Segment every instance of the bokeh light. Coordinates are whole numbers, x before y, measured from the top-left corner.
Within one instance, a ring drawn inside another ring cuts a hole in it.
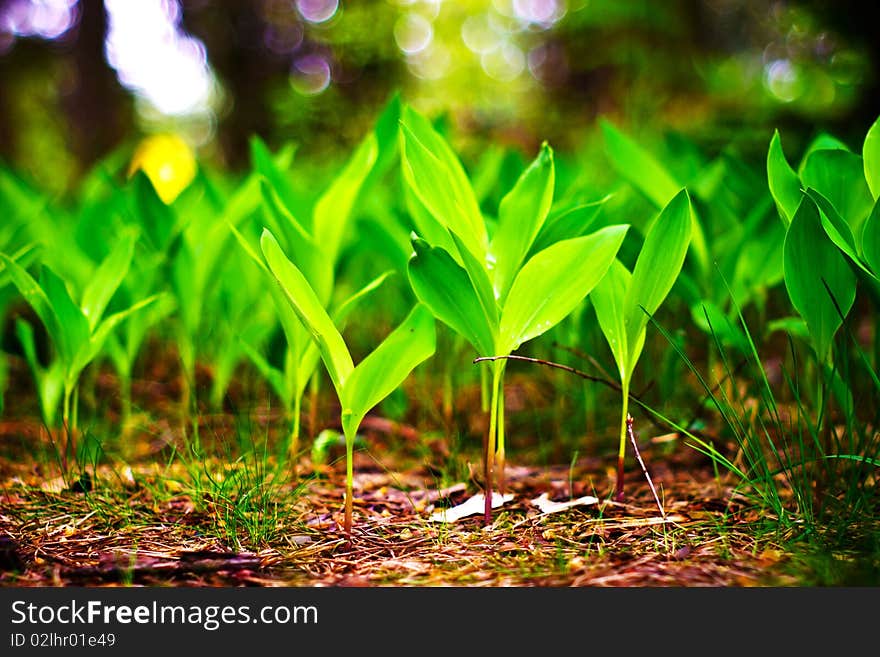
[[[181,11],[177,0],[142,0],[135,2],[124,0],[104,0],[108,18],[108,30],[105,45],[106,60],[116,71],[121,83],[133,91],[159,113],[168,116],[178,116],[210,113],[215,95],[215,82],[208,64],[204,43],[186,34],[180,27]]]
[[[305,20],[311,23],[323,23],[333,18],[339,8],[339,4],[338,0],[296,0],[296,6],[299,12]]]
[[[78,14],[77,0],[12,0],[7,6],[2,17],[2,30],[15,36],[26,37],[37,37],[50,40],[59,38],[75,25]]]
[[[305,96],[313,96],[321,93],[329,86],[331,79],[331,71],[329,63],[323,56],[315,54],[302,56],[294,61],[290,75],[291,84],[296,91]]]

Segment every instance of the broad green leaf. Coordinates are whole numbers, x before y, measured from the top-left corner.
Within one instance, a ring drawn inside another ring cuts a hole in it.
[[[865,180],[863,162],[861,156],[839,149],[824,149],[814,151],[807,157],[801,176],[804,187],[815,189],[826,198],[849,225],[853,232],[859,233],[861,225],[870,212],[873,205],[873,198]]]
[[[605,275],[590,293],[590,299],[595,309],[598,322],[615,360],[621,381],[626,380],[629,375],[628,366],[629,361],[625,319],[626,314],[624,303],[631,280],[631,274],[621,262],[615,258]]]
[[[421,238],[414,238],[412,242],[414,251],[408,265],[409,280],[416,297],[429,308],[436,318],[447,325],[467,340],[481,355],[492,355],[495,344],[493,328],[488,324],[479,299],[465,270],[443,249],[431,246]]]
[[[458,235],[475,257],[482,260],[487,248],[488,238],[484,220],[469,180],[459,160],[447,143],[434,129],[426,119],[408,106],[404,111],[401,127],[401,154],[404,179],[427,210],[451,231]]]
[[[299,208],[297,196],[293,189],[289,170],[293,155],[292,150],[289,157],[274,156],[259,136],[253,135],[249,142],[252,167],[257,179],[266,179],[279,196],[282,202],[291,212]]]
[[[360,144],[342,170],[333,180],[317,201],[314,208],[312,232],[316,243],[320,245],[330,262],[335,262],[343,242],[349,231],[355,204],[359,193],[377,158],[378,148],[376,136],[371,132]]]
[[[137,233],[128,230],[119,240],[108,255],[102,262],[84,289],[81,305],[82,312],[88,320],[90,331],[94,330],[106,307],[127,274],[134,254],[134,249]]]
[[[858,248],[855,243],[855,239],[849,226],[840,216],[835,209],[825,197],[810,187],[807,192],[819,209],[821,223],[830,240],[861,269],[868,275],[876,278],[873,272],[864,264],[858,254]]]
[[[819,150],[839,150],[847,152],[851,152],[848,146],[836,137],[825,132],[821,132],[808,145],[804,151],[797,168],[798,177],[802,177],[807,160],[812,153]]]
[[[665,207],[646,236],[633,271],[625,302],[628,345],[635,345],[641,332],[645,329],[650,315],[654,314],[671,289],[682,267],[690,243],[693,221],[689,196],[685,190],[681,190]],[[637,354],[630,352],[630,372],[634,368]]]
[[[435,320],[430,310],[418,303],[402,323],[374,350],[357,365],[345,384],[341,400],[343,404],[342,415],[351,414],[354,426],[358,426],[366,413],[403,383],[406,378],[415,367],[434,354],[436,345]]]
[[[499,209],[498,226],[490,247],[491,255],[494,259],[493,282],[495,296],[503,303],[515,275],[543,225],[552,204],[555,183],[553,151],[545,142],[538,156],[522,174],[513,188],[502,198]]]
[[[377,148],[377,157],[368,177],[364,183],[364,189],[373,189],[394,164],[398,155],[400,122],[403,106],[399,92],[394,92],[386,103],[376,120],[373,132],[376,138]]]
[[[55,427],[58,407],[63,393],[64,381],[64,374],[63,365],[60,359],[54,359],[45,370],[40,364],[37,353],[33,329],[29,323],[19,318],[15,323],[16,334],[20,342],[27,363],[36,384],[43,419],[49,427]]]
[[[498,306],[486,266],[475,258],[456,234],[452,233],[451,235],[461,257],[463,266],[467,273],[472,286],[476,293],[488,326],[497,328],[498,322]]]
[[[793,305],[806,322],[819,360],[825,362],[829,355],[834,334],[842,324],[842,320],[829,293],[829,289],[845,318],[855,300],[856,278],[846,259],[835,244],[831,242],[822,226],[817,207],[811,199],[805,197],[793,218],[786,235],[784,247],[784,275],[785,285]]]
[[[387,278],[396,272],[390,270],[381,274],[366,285],[344,300],[331,314],[334,324],[338,327],[344,327],[348,317],[370,294],[381,286]]]
[[[67,367],[69,367],[72,359],[82,347],[88,343],[90,332],[88,321],[77,304],[73,301],[66,283],[52,270],[48,266],[42,265],[40,276],[40,285],[45,292],[57,316],[64,335],[69,357],[64,359]]]
[[[406,208],[416,233],[433,246],[441,248],[449,253],[458,263],[462,264],[460,253],[452,236],[454,233],[447,229],[445,225],[426,208],[409,184],[403,185]]]
[[[335,388],[340,391],[354,367],[349,351],[342,337],[306,279],[296,267],[284,254],[271,232],[264,229],[261,239],[261,249],[269,267],[297,316],[310,333],[318,345],[321,355]]]
[[[797,174],[788,163],[783,151],[778,130],[775,130],[769,146],[767,160],[767,173],[770,190],[785,225],[789,224],[796,211],[802,197],[800,181]]]
[[[153,249],[161,252],[167,249],[176,230],[177,221],[173,209],[162,201],[149,178],[142,170],[138,169],[133,176],[132,182],[136,215],[145,234]]]
[[[230,229],[244,252],[263,274],[266,278],[269,291],[286,339],[289,353],[293,354],[295,359],[301,360],[305,351],[309,349],[309,345],[315,344],[306,331],[295,310],[278,284],[273,273],[266,264],[264,258],[258,255],[244,236],[233,225],[229,224]],[[298,379],[292,384],[295,389],[303,389],[306,381]],[[296,373],[300,372],[298,367]]]
[[[508,355],[525,342],[542,334],[570,314],[604,276],[614,260],[628,229],[629,225],[614,225],[599,230],[587,236],[561,241],[536,254],[521,269],[513,282],[501,316],[497,351],[497,355]]]
[[[62,360],[70,358],[70,347],[63,327],[57,313],[45,291],[29,273],[15,261],[5,254],[0,253],[0,259],[4,264],[12,282],[21,295],[41,320]]]
[[[880,198],[878,198],[871,213],[864,224],[861,238],[863,258],[876,276],[880,276]]]
[[[737,249],[739,253],[736,259],[733,277],[730,283],[730,296],[734,306],[743,307],[752,299],[763,294],[765,290],[783,281],[783,248],[785,228],[781,222],[772,222],[765,231],[743,240]]]
[[[23,268],[28,267],[35,259],[39,251],[39,246],[35,243],[31,243],[22,247],[13,253],[9,257],[16,262]],[[11,281],[3,261],[0,261],[0,290]]]
[[[866,180],[874,199],[880,198],[880,118],[879,116],[867,133],[863,146],[862,158],[863,156],[864,173]]]
[[[305,229],[298,220],[281,201],[276,191],[264,178],[260,184],[264,214],[267,220],[281,231],[281,235],[285,242],[286,251],[292,261],[308,280],[322,304],[326,306],[332,293],[333,279],[333,261],[327,253]]]
[[[631,184],[645,195],[658,207],[664,207],[678,192],[682,186],[672,176],[651,154],[609,122],[603,118],[600,122],[604,137],[608,154],[615,169]]]
[[[591,231],[605,204],[612,196],[608,195],[598,201],[561,208],[558,211],[552,208],[541,230],[535,239],[530,250],[532,255],[560,240],[583,236]]]
[[[125,309],[110,315],[101,321],[87,343],[83,345],[79,352],[75,355],[70,374],[76,377],[91,362],[93,361],[104,346],[108,338],[118,325],[135,313],[157,301],[162,295],[157,294],[144,299]]]
[[[267,359],[252,345],[247,340],[239,339],[239,344],[242,350],[263,378],[267,381],[286,408],[290,408],[292,401],[292,392],[285,376],[281,371],[269,363]]]

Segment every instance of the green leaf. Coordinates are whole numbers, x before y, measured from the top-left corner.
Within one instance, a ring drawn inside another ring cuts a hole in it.
[[[4,253],[0,253],[0,260],[4,263],[11,281],[23,298],[31,307],[42,322],[61,358],[64,359],[69,357],[69,348],[64,331],[57,314],[44,290],[26,270]]]
[[[295,149],[290,150],[289,156],[285,156],[282,152],[274,156],[259,136],[253,135],[249,142],[252,167],[256,178],[261,178],[267,181],[271,187],[275,190],[283,204],[291,211],[295,208],[299,208],[297,196],[293,189],[289,170]]]
[[[57,317],[64,336],[64,343],[68,351],[64,360],[66,367],[70,366],[72,360],[83,346],[88,343],[90,332],[88,322],[78,305],[74,302],[64,281],[47,266],[43,265],[41,269],[40,284],[47,296]]]
[[[134,174],[132,180],[135,208],[135,212],[150,244],[154,250],[163,252],[167,249],[176,230],[177,219],[172,208],[162,201],[149,178],[140,168]]]
[[[302,369],[298,366],[305,358],[305,352],[315,343],[309,336],[304,325],[300,320],[295,310],[278,284],[273,273],[268,267],[263,258],[259,256],[244,236],[233,225],[229,224],[230,229],[244,252],[263,274],[267,280],[269,291],[286,339],[289,352],[297,363],[295,370],[297,376]],[[298,379],[291,384],[294,389],[299,390],[303,389],[305,385],[305,380]],[[317,363],[316,358],[309,361]]]
[[[824,229],[829,238],[841,251],[849,257],[852,262],[870,276],[876,278],[873,272],[864,264],[859,256],[854,236],[848,224],[844,221],[826,198],[815,190],[810,188],[806,191],[819,209],[821,222]]]
[[[767,173],[770,190],[785,225],[789,224],[796,211],[802,197],[800,181],[797,174],[788,163],[783,151],[778,130],[775,130],[769,146],[767,160]]]
[[[843,322],[827,290],[829,289],[845,317],[855,300],[856,278],[846,259],[837,247],[831,242],[822,226],[818,209],[811,199],[805,198],[801,203],[786,233],[784,248],[784,279],[786,288],[793,305],[806,322],[819,360],[825,362],[828,357],[834,335]]]
[[[880,198],[880,118],[879,116],[867,133],[863,146],[862,158],[863,156],[864,173],[866,180],[874,199]]]
[[[239,338],[239,344],[242,350],[260,374],[270,385],[287,410],[291,409],[292,403],[292,391],[284,374],[278,369],[270,364],[266,358],[252,345],[246,340]]]
[[[324,364],[337,391],[341,391],[346,380],[354,368],[350,354],[342,337],[306,279],[293,263],[286,257],[271,232],[264,229],[261,239],[261,248],[267,264],[299,319],[308,330],[318,345]]]
[[[764,333],[768,336],[775,332],[782,332],[792,336],[801,338],[805,340],[809,340],[810,334],[806,323],[802,317],[784,317],[768,322]]]
[[[370,294],[381,286],[387,278],[396,273],[392,269],[381,274],[346,299],[331,313],[334,324],[338,327],[344,327],[348,317]]]
[[[682,187],[662,165],[647,151],[605,119],[601,119],[600,123],[606,145],[607,152],[615,169],[623,177],[646,196],[658,207],[664,207],[678,192]]]
[[[541,230],[535,239],[530,250],[531,255],[536,253],[556,242],[566,239],[582,236],[590,232],[606,203],[612,196],[608,195],[601,199],[593,202],[560,208],[551,210]]]
[[[703,301],[691,308],[691,316],[697,326],[706,333],[714,336],[721,345],[731,346],[739,350],[744,354],[749,353],[749,341],[738,325],[715,304],[709,301]]]
[[[522,174],[513,188],[502,199],[499,207],[498,226],[490,247],[494,262],[493,280],[495,297],[503,304],[511,284],[525,257],[543,225],[552,204],[555,183],[553,151],[545,142],[538,156]]]
[[[110,315],[100,322],[88,341],[75,355],[70,374],[76,377],[96,357],[111,334],[119,324],[135,313],[157,301],[163,295],[157,294],[144,299],[123,310]]]
[[[438,247],[433,247],[418,237],[412,239],[414,254],[408,263],[408,276],[416,297],[429,308],[436,318],[447,325],[467,340],[480,354],[491,355],[495,345],[495,331],[487,322],[482,306],[465,269],[458,265],[449,253]]]
[[[629,376],[628,365],[628,349],[625,319],[626,314],[624,303],[631,280],[631,274],[619,260],[615,259],[605,275],[589,295],[596,312],[598,323],[615,359],[621,381],[625,380]]]
[[[802,177],[804,168],[807,160],[812,153],[819,150],[839,150],[847,152],[851,152],[848,146],[836,137],[825,132],[822,132],[812,139],[804,151],[800,162],[797,169],[798,176]]]
[[[326,306],[331,296],[334,276],[333,261],[305,229],[297,219],[282,202],[276,191],[264,178],[260,185],[264,212],[267,219],[282,232],[286,248],[292,261],[308,280],[322,304]]]
[[[863,226],[861,239],[863,258],[876,276],[880,276],[880,198],[878,198],[871,213]]]
[[[316,243],[320,245],[330,262],[336,261],[344,238],[349,231],[354,207],[359,193],[376,160],[378,153],[377,137],[371,132],[360,144],[342,170],[333,180],[317,201],[314,208],[312,232]]]
[[[508,355],[525,342],[542,334],[570,314],[604,276],[614,260],[628,229],[629,225],[614,225],[599,230],[587,236],[561,241],[536,254],[520,270],[513,283],[502,313],[496,355]]]
[[[626,309],[627,341],[630,346],[630,373],[634,369],[638,354],[633,349],[649,320],[669,293],[682,267],[690,243],[693,221],[689,195],[682,189],[666,206],[648,232],[634,268],[631,281],[624,304]]]
[[[90,331],[94,329],[111,299],[127,274],[133,257],[137,233],[133,231],[127,231],[120,238],[112,250],[102,262],[84,289],[81,305],[82,312],[88,320]]]
[[[401,124],[401,151],[404,180],[424,207],[441,223],[460,237],[474,256],[481,260],[486,252],[488,237],[484,221],[469,180],[460,162],[444,139],[439,135],[425,118],[409,107],[405,107]]]
[[[38,359],[33,329],[29,323],[19,317],[15,322],[16,334],[21,344],[26,361],[36,384],[43,419],[48,427],[55,427],[58,407],[63,392],[64,374],[62,363],[60,359],[54,359],[46,369],[42,368]]]
[[[415,367],[434,354],[436,345],[435,322],[433,315],[425,306],[417,304],[402,323],[373,351],[356,366],[345,384],[341,401],[343,405],[343,419],[349,413],[355,430],[367,412],[386,397],[401,384]]]
[[[863,162],[861,157],[848,151],[837,149],[823,149],[812,152],[806,159],[801,176],[804,186],[813,188],[824,196],[832,205],[855,233],[860,232],[862,223],[870,212],[873,205],[873,198],[865,180]]]
[[[452,233],[453,240],[461,257],[463,266],[467,273],[472,286],[476,293],[488,326],[497,328],[498,322],[498,305],[486,267],[473,256],[456,234]]]

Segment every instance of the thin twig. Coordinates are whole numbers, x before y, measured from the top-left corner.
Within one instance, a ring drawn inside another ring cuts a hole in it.
[[[611,380],[593,375],[563,364],[536,358],[517,355],[511,355],[503,356],[502,355],[478,357],[471,362],[476,363],[503,359],[516,360],[538,364],[562,370],[576,375],[587,380],[603,384],[619,393],[623,393],[620,385]],[[668,423],[662,422],[657,419],[649,406],[640,399],[641,395],[630,393],[629,398],[641,407],[649,412],[649,421],[657,427],[663,430],[671,429],[678,431],[677,427]],[[649,385],[646,390],[652,386]]]
[[[517,355],[507,355],[505,356],[490,356],[478,357],[473,360],[473,363],[503,359],[516,360],[538,364],[566,371],[588,380],[603,384],[618,392],[622,392],[621,387],[611,380],[593,375],[587,373],[569,366],[554,362],[536,358]]]
[[[664,520],[666,519],[666,515],[655,488],[641,455],[637,443],[633,429],[633,419],[631,415],[627,414],[627,418],[626,422],[627,428],[627,433],[634,448],[636,457],[646,478],[659,510]]]

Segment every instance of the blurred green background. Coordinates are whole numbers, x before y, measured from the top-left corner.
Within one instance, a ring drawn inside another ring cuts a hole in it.
[[[342,156],[370,127],[381,107],[395,89],[422,112],[445,118],[456,147],[464,154],[479,152],[489,141],[519,147],[530,155],[544,139],[559,150],[582,148],[595,134],[597,117],[607,116],[639,138],[674,130],[710,149],[733,145],[748,157],[763,158],[774,126],[786,131],[792,151],[818,131],[827,130],[844,139],[858,140],[880,112],[877,75],[880,53],[871,3],[851,1],[617,0],[63,0],[0,0],[0,158],[55,194],[71,190],[92,165],[115,152],[128,157],[139,139],[150,133],[173,131],[185,136],[203,159],[236,172],[249,166],[248,138],[257,133],[273,148],[294,141],[302,154],[326,161]]]

